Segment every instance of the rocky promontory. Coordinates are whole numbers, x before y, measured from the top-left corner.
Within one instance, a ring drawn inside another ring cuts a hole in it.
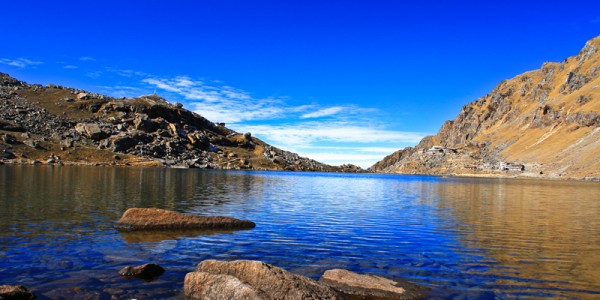
[[[46,86],[31,84],[12,78],[8,74],[0,73],[0,163],[23,164],[102,165],[129,166],[158,166],[192,168],[346,172],[363,172],[361,168],[352,165],[330,166],[272,146],[255,137],[249,132],[241,133],[231,130],[221,123],[213,123],[197,113],[185,109],[181,103],[172,103],[156,95],[151,95],[134,98],[115,98],[85,91],[51,84]]]
[[[418,145],[397,151],[372,166],[370,170],[374,172],[414,174],[453,175],[503,176],[600,180],[600,36],[586,42],[585,47],[575,56],[570,57],[559,63],[546,63],[538,70],[531,71],[503,81],[488,94],[464,106],[456,118],[443,124],[436,135],[425,137]]]

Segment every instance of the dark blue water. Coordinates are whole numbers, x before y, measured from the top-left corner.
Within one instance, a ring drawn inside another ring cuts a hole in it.
[[[182,298],[183,277],[204,259],[248,259],[269,262],[293,272],[317,279],[326,269],[343,268],[362,273],[373,273],[396,279],[403,279],[429,287],[430,298],[453,299],[536,298],[600,298],[600,183],[464,178],[361,174],[258,172],[230,172],[164,169],[82,167],[0,166],[0,284],[24,284],[42,298],[76,298],[125,299]],[[114,223],[128,207],[155,207],[202,215],[226,215],[257,222],[255,229],[235,232],[134,233],[122,234],[112,228]],[[120,278],[117,273],[121,266],[157,262],[168,271],[154,282]]]

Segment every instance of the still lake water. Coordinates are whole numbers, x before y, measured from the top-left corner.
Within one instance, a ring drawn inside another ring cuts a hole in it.
[[[31,288],[41,299],[66,297],[74,299],[88,297],[126,299],[182,298],[183,277],[204,259],[242,259],[261,260],[316,279],[328,268],[345,268],[358,272],[378,274],[391,278],[402,278],[428,287],[432,299],[565,298],[600,299],[600,183],[363,174],[206,171],[190,169],[18,166],[0,166],[0,284],[22,284]],[[128,207],[155,207],[202,215],[226,215],[257,222],[257,227],[251,230],[207,233],[197,232],[141,234],[121,234],[111,226]],[[153,282],[122,278],[116,272],[125,265],[136,265],[156,261],[168,270],[165,274]]]

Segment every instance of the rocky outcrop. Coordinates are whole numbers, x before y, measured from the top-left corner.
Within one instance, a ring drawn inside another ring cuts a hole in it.
[[[233,276],[221,274],[212,274],[204,272],[192,272],[185,275],[184,292],[185,296],[189,299],[208,299],[219,300],[240,299],[249,300],[270,299],[266,294],[241,281],[237,278]]]
[[[126,210],[115,226],[117,229],[125,231],[146,230],[174,230],[197,229],[215,230],[216,229],[250,229],[255,227],[256,223],[246,220],[241,220],[229,217],[221,216],[203,216],[179,213],[162,209],[150,208],[131,208]]]
[[[391,154],[370,168],[373,172],[417,174],[452,175],[500,175],[600,180],[600,84],[600,36],[589,41],[578,55],[569,58],[560,63],[545,63],[540,70],[531,71],[502,82],[488,94],[464,106],[455,119],[444,123],[436,135],[424,138],[417,146],[403,149]],[[507,166],[523,166],[523,168],[507,168]]]
[[[410,283],[391,280],[380,276],[372,275],[363,275],[342,269],[327,270],[320,279],[319,282],[327,285],[351,299],[367,299],[390,300],[399,300],[420,299],[425,296],[420,292],[422,289],[416,285]]]
[[[182,105],[172,104],[157,95],[118,99],[80,90],[53,85],[44,86],[22,82],[0,72],[0,133],[28,133],[28,138],[17,136],[17,142],[6,148],[15,153],[16,159],[1,158],[7,163],[29,163],[34,160],[43,161],[52,154],[60,156],[64,164],[139,165],[217,169],[239,169],[348,172],[360,169],[333,167],[271,146],[248,133],[242,134],[229,129],[222,124],[215,124],[197,113],[184,109]],[[26,143],[38,145],[29,150],[19,146]],[[123,159],[112,159],[116,154]]]
[[[212,299],[211,296],[216,296],[216,299],[316,299],[342,299],[334,290],[318,282],[303,276],[297,275],[272,265],[258,261],[247,261],[243,260],[228,262],[212,260],[205,260],[198,265],[195,272],[187,273],[184,283],[184,294],[191,299]]]
[[[21,285],[0,285],[0,299],[5,300],[27,300],[34,299],[36,296],[25,287]]]
[[[158,277],[162,275],[165,271],[160,265],[152,263],[142,265],[133,267],[131,266],[126,266],[119,271],[119,275],[126,277],[133,277],[143,279],[149,281],[153,280]]]

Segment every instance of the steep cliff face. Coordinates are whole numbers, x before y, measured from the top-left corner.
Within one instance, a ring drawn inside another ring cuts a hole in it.
[[[0,163],[19,164],[77,164],[110,165],[165,166],[222,169],[258,169],[312,171],[335,171],[356,172],[364,170],[352,165],[346,165],[339,167],[327,165],[269,145],[247,133],[242,134],[229,129],[223,124],[216,124],[191,111],[184,109],[181,104],[173,104],[155,95],[124,99],[118,99],[71,88],[52,85],[45,86],[25,83],[0,72]]]
[[[578,54],[559,63],[545,63],[540,70],[531,71],[502,82],[487,95],[463,107],[456,119],[445,123],[436,135],[424,138],[417,146],[397,151],[371,167],[372,171],[381,172],[419,174],[507,174],[539,177],[588,178],[600,178],[600,36],[589,41]]]

